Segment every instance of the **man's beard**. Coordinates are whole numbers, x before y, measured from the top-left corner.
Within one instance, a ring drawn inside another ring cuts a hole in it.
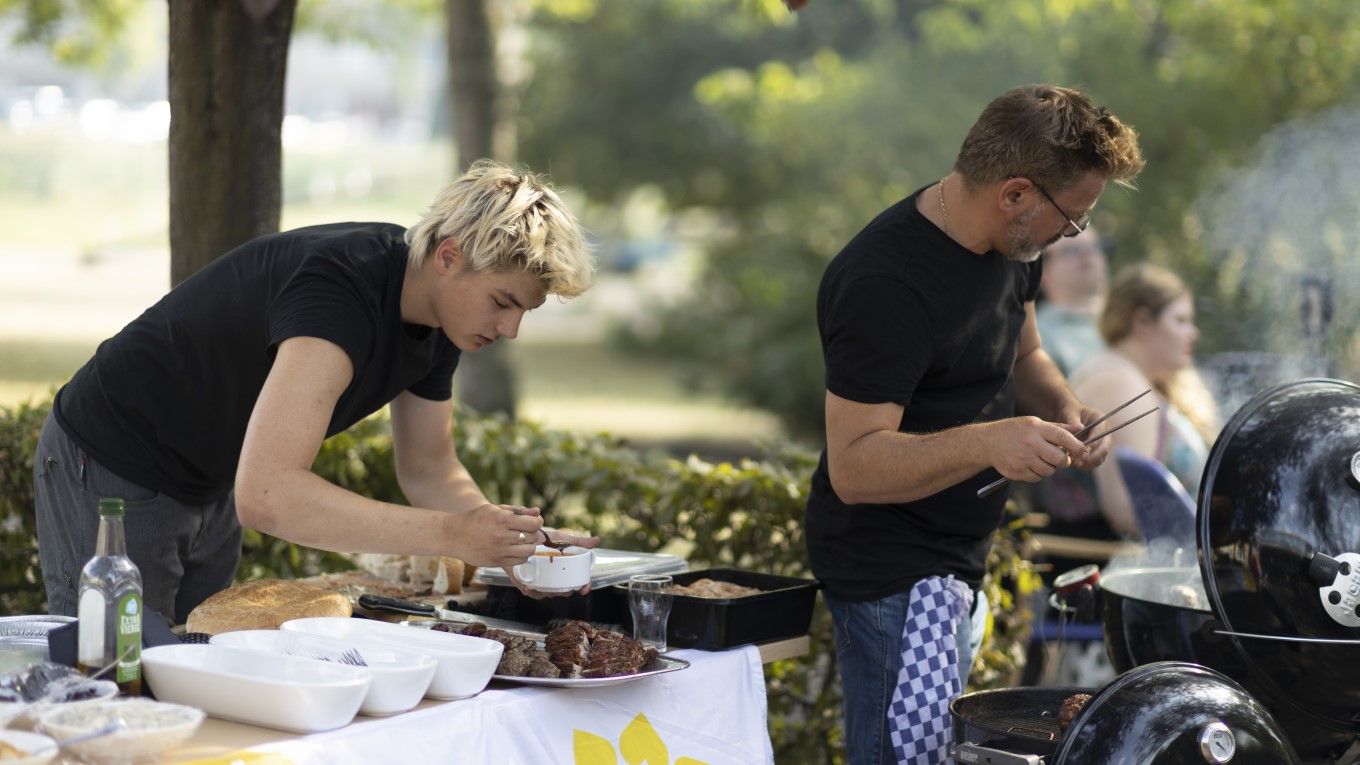
[[[1055,242],[1061,237],[1061,232],[1048,241],[1041,244],[1035,241],[1030,231],[1030,223],[1042,212],[1042,208],[1038,204],[1016,219],[1008,227],[1006,233],[1007,248],[1004,253],[1009,260],[1024,263],[1029,263],[1038,259],[1043,249]]]

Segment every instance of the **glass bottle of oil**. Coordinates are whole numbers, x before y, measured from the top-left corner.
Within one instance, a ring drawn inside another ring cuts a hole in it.
[[[117,665],[101,677],[116,681],[123,695],[138,696],[141,692],[142,600],[142,583],[139,570],[127,556],[124,528],[124,500],[116,498],[102,498],[99,503],[100,520],[95,555],[84,567],[80,578],[78,612],[78,668],[89,676],[111,665]]]

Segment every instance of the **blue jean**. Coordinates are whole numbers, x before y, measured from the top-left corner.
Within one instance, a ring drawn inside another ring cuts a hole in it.
[[[909,604],[910,592],[903,592],[877,601],[855,602],[840,600],[823,590],[822,597],[833,618],[838,662],[844,701],[844,732],[850,765],[896,765],[896,759],[890,742],[887,724],[887,713],[902,665],[901,654],[903,632]],[[965,685],[976,647],[972,638],[972,614],[965,614],[958,633],[959,669],[960,678]],[[974,611],[985,604],[985,599],[978,597]]]
[[[80,573],[95,550],[99,522],[98,502],[101,497],[117,497],[125,499],[125,534],[128,556],[137,565],[142,579],[144,606],[176,624],[183,624],[194,607],[211,595],[231,585],[241,558],[242,529],[235,513],[234,493],[208,505],[186,505],[166,495],[128,481],[95,461],[69,437],[50,413],[41,433],[34,465],[35,508],[40,561],[51,614],[76,615]]]

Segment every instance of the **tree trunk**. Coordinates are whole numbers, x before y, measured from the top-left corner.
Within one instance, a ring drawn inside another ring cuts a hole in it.
[[[495,157],[494,142],[496,123],[498,88],[493,27],[488,13],[487,0],[446,0],[448,35],[447,43],[451,117],[460,174],[478,159]],[[483,413],[503,412],[514,418],[517,398],[517,380],[504,343],[495,343],[475,353],[462,355],[459,365],[459,396],[464,405]]]
[[[287,57],[297,0],[169,0],[168,94],[171,110],[168,153],[171,272],[172,287],[231,249],[255,237],[278,231],[281,205],[281,134]]]

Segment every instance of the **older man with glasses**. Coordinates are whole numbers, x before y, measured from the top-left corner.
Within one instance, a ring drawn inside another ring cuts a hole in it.
[[[813,478],[805,519],[811,569],[825,585],[824,599],[833,617],[845,706],[845,735],[851,763],[945,762],[951,740],[948,700],[962,691],[987,615],[979,590],[992,537],[1004,514],[1005,492],[979,499],[977,490],[1001,476],[1032,483],[1070,465],[1092,470],[1108,453],[1100,441],[1088,449],[1072,434],[1101,415],[1076,399],[1041,345],[1034,309],[1042,268],[1038,258],[1044,246],[1081,233],[1108,182],[1129,185],[1144,166],[1135,132],[1078,91],[1047,85],[1015,87],[989,103],[968,134],[949,175],[916,191],[872,220],[828,265],[818,293],[817,312],[826,368],[826,448]]]

